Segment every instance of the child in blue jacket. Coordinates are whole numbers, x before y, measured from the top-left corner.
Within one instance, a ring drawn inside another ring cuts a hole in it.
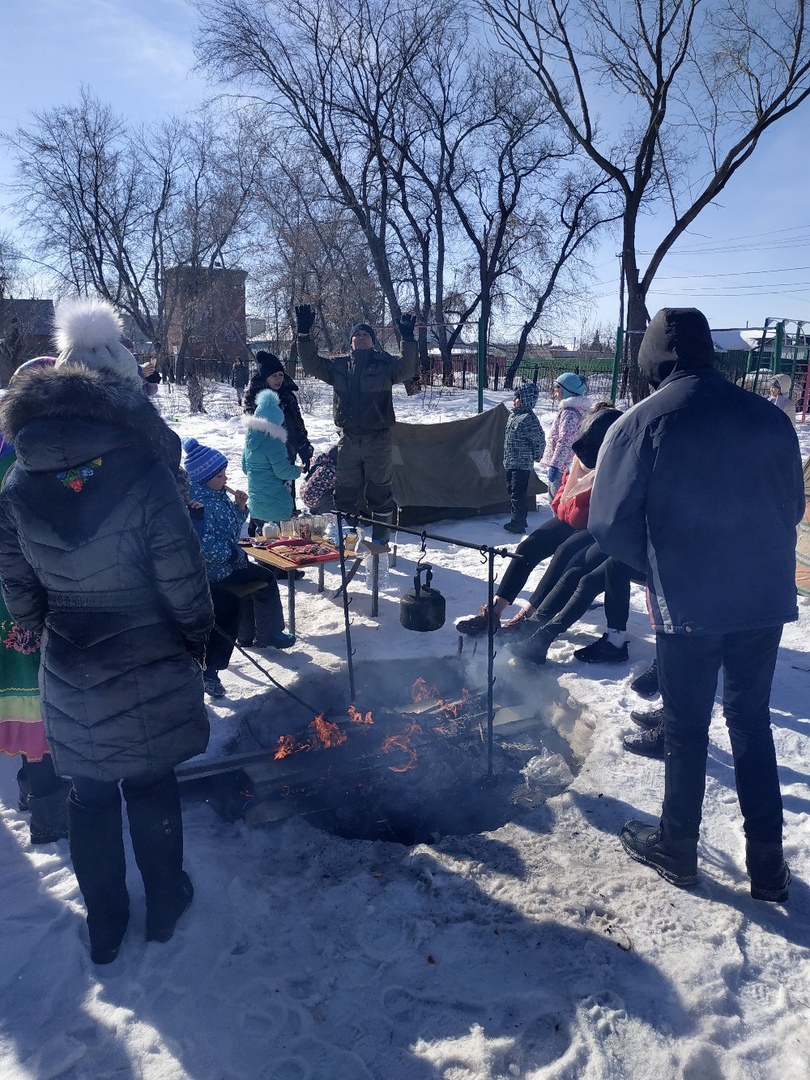
[[[204,507],[204,528],[201,542],[212,595],[216,606],[217,592],[221,589],[242,597],[238,641],[241,646],[288,648],[295,643],[295,637],[285,632],[283,611],[275,575],[270,568],[250,563],[245,552],[237,543],[248,515],[247,506],[247,493],[237,490],[232,501],[226,490],[228,461],[222,453],[191,438],[183,439],[183,465],[190,479],[188,498]],[[217,673],[223,667],[214,667],[209,654],[204,677],[206,692],[212,697],[223,697],[225,693]],[[264,583],[264,588],[243,597],[245,584]]]
[[[545,450],[545,436],[534,410],[539,394],[536,384],[528,381],[514,390],[514,407],[506,424],[504,446],[504,463],[510,500],[511,518],[503,527],[506,531],[517,534],[524,534],[527,526],[527,486],[534,462],[540,460]]]
[[[243,422],[247,428],[242,459],[242,469],[248,480],[248,503],[251,519],[250,534],[261,533],[262,526],[268,521],[279,522],[290,518],[295,507],[288,482],[300,476],[300,468],[289,461],[287,450],[288,435],[278,394],[270,388],[258,393],[255,400],[255,412],[245,415]]]

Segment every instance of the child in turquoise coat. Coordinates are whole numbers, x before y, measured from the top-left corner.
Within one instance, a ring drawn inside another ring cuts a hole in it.
[[[257,394],[254,414],[246,414],[242,421],[247,428],[242,459],[242,469],[248,480],[248,503],[251,519],[250,533],[260,532],[264,522],[285,520],[291,516],[294,507],[292,495],[287,482],[300,477],[301,469],[289,461],[286,448],[287,432],[284,426],[284,416],[277,393],[269,388]]]

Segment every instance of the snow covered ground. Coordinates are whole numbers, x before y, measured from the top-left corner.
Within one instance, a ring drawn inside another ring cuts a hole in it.
[[[641,590],[634,592],[629,665],[588,667],[573,660],[573,649],[602,632],[600,608],[552,648],[547,665],[533,673],[496,656],[496,697],[517,688],[536,708],[538,730],[564,730],[582,762],[571,781],[561,757],[539,752],[519,779],[524,789],[512,820],[492,831],[409,846],[336,837],[299,815],[254,827],[227,823],[201,798],[185,798],[186,864],[197,889],[193,906],[169,944],[144,944],[141,882],[130,858],[133,918],[118,960],[107,969],[92,966],[87,950],[82,906],[65,842],[36,850],[28,845],[28,823],[16,808],[15,760],[0,759],[0,984],[0,1076],[5,1080],[184,1080],[664,1080],[806,1080],[810,1058],[810,753],[810,602],[800,600],[801,620],[785,628],[771,704],[785,807],[785,846],[795,876],[787,907],[761,904],[750,899],[728,739],[719,713],[713,724],[697,889],[680,892],[624,855],[616,833],[629,816],[655,818],[661,806],[663,765],[622,751],[621,736],[635,729],[627,712],[644,704],[629,687],[654,656]],[[486,597],[486,565],[474,550],[429,543],[428,554],[448,607],[447,625],[432,634],[411,634],[399,625],[399,595],[410,587],[419,543],[400,534],[398,557],[374,620],[365,583],[350,587],[355,670],[393,671],[392,660],[409,662],[415,679],[430,658],[444,657],[479,686],[486,671],[485,654],[468,643],[459,662],[453,618],[476,610]],[[342,605],[330,597],[338,579],[330,568],[322,595],[311,570],[297,587],[297,645],[262,661],[276,678],[306,699],[327,670],[341,686],[347,670]],[[229,697],[211,707],[212,735],[208,756],[248,752],[274,742],[287,699],[238,653],[223,680]],[[222,386],[209,394],[207,416],[189,417],[181,392],[156,399],[177,430],[225,451],[233,463],[230,483],[240,486],[241,428],[233,392]],[[427,423],[474,413],[476,395],[444,391],[408,400],[399,387],[395,401],[399,419]],[[427,525],[429,531],[477,544],[505,544],[502,517]],[[328,394],[315,384],[303,395],[315,399],[305,419],[318,450],[335,441]],[[799,429],[804,457],[810,452],[810,424]],[[541,403],[543,424],[551,424],[550,402]],[[530,526],[549,514],[544,499]],[[488,393],[487,408],[506,397]]]

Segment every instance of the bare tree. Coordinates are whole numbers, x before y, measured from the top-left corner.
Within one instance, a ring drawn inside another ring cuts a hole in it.
[[[477,0],[493,22],[502,45],[522,63],[583,152],[614,186],[622,202],[622,272],[627,294],[627,328],[636,346],[649,318],[645,298],[666,253],[752,154],[764,132],[799,106],[810,93],[810,57],[805,0],[634,0],[625,4],[605,0]],[[642,268],[635,238],[640,215],[668,208],[660,241]],[[634,392],[643,393],[637,379]]]
[[[493,60],[462,7],[435,0],[416,9],[402,0],[227,0],[203,5],[203,29],[197,51],[209,69],[237,81],[243,92],[258,95],[290,125],[284,141],[295,148],[296,169],[306,160],[297,138],[302,135],[323,166],[324,193],[351,215],[364,236],[381,294],[395,320],[405,302],[420,314],[422,362],[427,367],[428,325],[441,350],[446,381],[452,381],[451,347],[476,311],[488,327],[494,304],[506,296],[505,281],[541,264],[533,252],[553,247],[560,204],[571,183],[561,163],[570,158],[573,141],[536,90],[527,91],[520,66]],[[331,327],[319,300],[326,295],[313,265],[304,292],[317,308],[322,332],[329,341]],[[309,196],[322,209],[299,215],[316,234],[330,215],[322,216],[323,196],[316,184]],[[574,234],[590,216],[601,186],[596,183],[584,197],[582,212],[572,215]],[[465,297],[451,326],[445,313],[444,292]],[[588,229],[576,240],[562,238],[559,258],[564,262],[588,234]],[[533,306],[540,294],[552,291],[539,288],[533,293]],[[302,254],[313,249],[304,241]]]
[[[239,258],[238,240],[250,223],[251,196],[260,176],[263,147],[263,125],[245,109],[232,110],[224,117],[207,108],[187,118],[169,120],[155,128],[132,131],[121,117],[84,90],[78,105],[58,107],[33,114],[32,124],[18,128],[9,141],[17,157],[17,207],[40,255],[63,286],[104,296],[133,319],[140,331],[165,355],[167,330],[171,317],[166,295],[166,271],[169,266],[212,267]]]

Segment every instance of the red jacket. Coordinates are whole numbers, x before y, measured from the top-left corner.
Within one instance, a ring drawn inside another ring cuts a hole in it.
[[[552,501],[551,508],[558,518],[568,524],[574,529],[579,530],[587,528],[591,493],[591,488],[577,495],[563,503],[562,499],[568,479],[568,472],[565,472],[560,486]]]

